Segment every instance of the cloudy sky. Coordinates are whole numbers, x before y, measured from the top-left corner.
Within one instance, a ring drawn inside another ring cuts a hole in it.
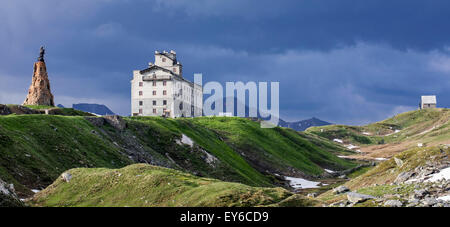
[[[314,116],[334,123],[361,124],[384,119],[398,113],[418,108],[420,94],[438,94],[438,106],[450,107],[450,1],[378,0],[300,0],[296,1],[250,0],[41,0],[4,0],[0,9],[0,103],[23,103],[31,80],[33,63],[38,55],[40,45],[45,45],[47,50],[46,61],[56,102],[70,107],[74,103],[86,102],[104,104],[119,114],[130,115],[130,82],[133,70],[146,68],[155,50],[176,50],[180,61],[184,66],[184,76],[192,81],[193,73],[203,73],[205,81],[276,81],[280,82],[280,116],[286,120],[299,120]]]

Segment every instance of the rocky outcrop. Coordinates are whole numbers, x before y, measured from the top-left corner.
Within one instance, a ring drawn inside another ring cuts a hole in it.
[[[0,178],[0,207],[21,207],[25,206],[23,202],[18,198],[15,192],[14,186],[12,184],[8,184],[2,180]]]
[[[8,107],[8,106],[1,104],[0,105],[0,115],[7,115],[11,114],[11,112],[9,108]]]
[[[54,106],[54,98],[51,92],[50,87],[50,83],[48,77],[46,66],[43,56],[45,51],[41,46],[41,55],[38,59],[38,61],[34,63],[34,71],[31,85],[29,89],[28,94],[23,104],[24,105],[37,105]]]
[[[124,119],[123,121],[123,118],[117,115],[113,115],[109,116],[105,116],[103,117],[107,123],[114,127],[115,128],[119,130],[124,130],[126,127],[126,123]]]

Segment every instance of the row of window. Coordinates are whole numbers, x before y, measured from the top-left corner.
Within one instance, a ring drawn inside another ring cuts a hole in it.
[[[152,95],[154,96],[158,93],[156,91],[152,91]],[[139,96],[143,96],[143,91],[139,91]],[[167,91],[165,90],[163,90],[163,95],[167,95]]]
[[[152,112],[154,113],[152,114],[155,114],[157,113],[157,111],[154,107]],[[139,109],[139,114],[143,114],[143,109]],[[167,111],[166,110],[164,107],[163,112],[163,113]]]
[[[139,82],[139,87],[143,87],[143,82]],[[156,81],[153,81],[152,84],[152,86],[156,86]],[[167,82],[166,84],[166,81],[163,81],[163,86],[166,86]]]
[[[157,101],[155,100],[153,100],[152,103],[152,105],[157,105]],[[167,100],[163,100],[162,106],[163,105],[167,105]],[[143,106],[143,101],[139,101],[139,106]]]

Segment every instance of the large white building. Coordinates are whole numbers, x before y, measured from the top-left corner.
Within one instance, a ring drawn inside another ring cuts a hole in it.
[[[201,85],[195,84],[183,78],[182,73],[182,65],[177,60],[175,51],[166,52],[166,51],[161,52],[155,51],[155,63],[150,62],[148,68],[141,70],[134,70],[131,82],[131,110],[132,116],[163,116],[175,118],[178,117],[193,117],[202,116],[203,102],[203,90]]]

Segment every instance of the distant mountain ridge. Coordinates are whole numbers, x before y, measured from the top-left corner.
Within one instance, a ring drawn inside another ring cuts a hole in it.
[[[84,103],[81,103],[77,104],[73,104],[73,109],[91,113],[99,115],[115,115],[115,113],[111,111],[108,107],[102,104],[92,104]]]
[[[280,118],[279,126],[281,127],[285,127],[293,129],[297,131],[305,131],[307,128],[315,126],[320,126],[331,125],[332,123],[327,122],[314,117],[309,119],[293,122],[287,122],[281,119]]]

